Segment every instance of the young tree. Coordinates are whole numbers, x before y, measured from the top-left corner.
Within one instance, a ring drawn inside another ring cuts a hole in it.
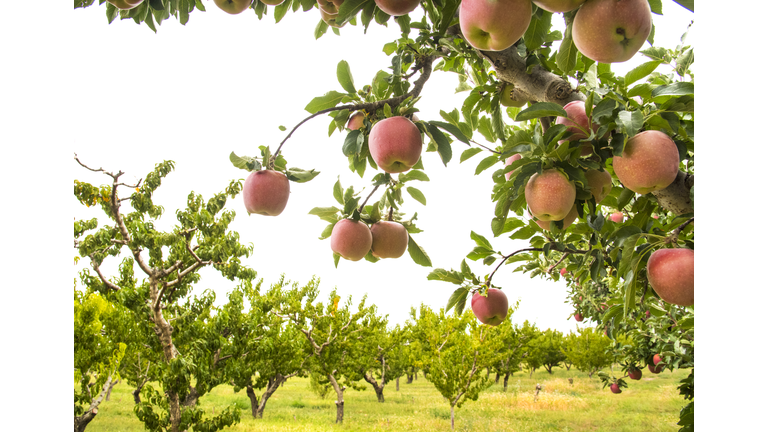
[[[562,352],[563,334],[556,330],[548,329],[539,336],[539,347],[542,357],[542,364],[551,375],[552,373],[552,368],[560,364],[566,359],[564,353]]]
[[[497,326],[489,329],[494,335],[489,337],[498,338],[502,343],[499,353],[499,361],[494,365],[492,369],[497,375],[497,384],[499,375],[504,375],[503,388],[506,393],[507,390],[509,377],[515,372],[520,370],[520,365],[522,361],[524,353],[524,348],[526,341],[529,336],[523,333],[517,325],[512,324],[511,319],[507,319]],[[519,305],[519,303],[509,309],[508,316],[512,315]]]
[[[235,182],[205,203],[201,196],[190,193],[186,208],[175,213],[179,224],[170,232],[159,231],[154,223],[162,214],[163,208],[153,203],[153,196],[163,180],[174,168],[174,162],[166,161],[156,165],[155,169],[135,185],[121,183],[122,171],[111,172],[86,166],[75,155],[75,159],[83,168],[109,176],[111,184],[98,187],[75,179],[74,194],[80,203],[89,207],[99,206],[110,222],[99,226],[97,219],[75,222],[75,246],[81,256],[89,259],[93,272],[84,270],[80,278],[90,291],[96,292],[130,310],[139,333],[150,337],[143,342],[152,356],[143,382],[154,381],[160,384],[162,393],[150,386],[143,386],[142,391],[148,401],[136,404],[135,412],[148,430],[168,430],[175,432],[194,427],[216,430],[239,421],[239,411],[233,406],[210,418],[204,418],[200,408],[184,404],[195,379],[202,379],[194,362],[200,358],[200,352],[184,351],[188,347],[206,346],[214,335],[188,331],[198,317],[206,315],[212,303],[210,294],[197,299],[189,297],[193,287],[200,279],[200,269],[211,265],[229,280],[255,278],[255,272],[241,264],[241,259],[252,251],[239,243],[238,234],[227,230],[235,212],[223,210],[228,197],[235,197],[241,190],[241,183]],[[119,256],[124,249],[129,253],[120,266],[118,276],[109,278],[102,269],[106,258]],[[146,278],[139,281],[134,275],[134,267],[138,267]],[[124,201],[129,201],[133,211],[125,214],[123,207]],[[138,369],[144,369],[137,352]],[[212,360],[214,353],[208,351],[204,353]],[[197,343],[188,340],[195,337]]]
[[[402,376],[408,361],[404,343],[406,333],[398,325],[391,330],[384,328],[376,329],[373,335],[360,343],[360,348],[364,351],[360,355],[368,358],[368,362],[361,367],[361,374],[364,380],[372,386],[379,402],[384,402],[384,388],[386,384]]]
[[[597,332],[592,328],[579,328],[578,335],[570,332],[565,338],[565,342],[563,345],[563,353],[577,370],[588,373],[590,378],[594,373],[612,364],[614,357],[612,351],[612,344],[609,338]]]
[[[316,372],[330,383],[337,395],[336,404],[337,408],[336,423],[342,423],[344,416],[344,401],[343,394],[348,386],[360,391],[366,388],[356,383],[363,378],[360,374],[361,367],[367,362],[367,357],[361,348],[364,341],[386,325],[384,319],[376,315],[375,306],[365,306],[365,296],[360,302],[356,311],[352,310],[352,302],[351,297],[341,306],[335,289],[331,292],[328,303],[324,306],[322,302],[312,303],[317,299],[319,281],[314,279],[300,289],[296,283],[288,291],[275,284],[267,295],[272,301],[274,314],[287,321],[305,336],[308,344],[304,355],[310,359],[309,366],[312,372]]]
[[[519,30],[508,44],[490,47],[480,43],[460,20],[469,13],[460,0],[423,1],[420,9],[394,18],[378,9],[374,0],[344,1],[333,20],[321,21],[315,30],[315,38],[346,25],[398,24],[401,36],[383,47],[391,59],[391,72],[379,71],[368,86],[356,87],[346,61],[335,65],[343,92],[319,90],[306,106],[309,116],[289,131],[274,153],[262,148],[267,168],[285,169],[280,152],[297,128],[316,117],[328,113],[330,133],[343,130],[352,115],[363,113],[363,124],[348,133],[340,145],[351,170],[364,178],[367,167],[389,169],[371,176],[371,186],[383,194],[377,205],[360,205],[353,191],[334,187],[333,197],[343,208],[319,207],[312,212],[330,223],[321,235],[329,237],[335,224],[345,218],[371,225],[384,219],[404,222],[408,232],[408,251],[414,262],[431,267],[431,261],[410,235],[419,229],[396,211],[403,202],[403,188],[413,200],[426,204],[424,194],[406,182],[429,179],[421,162],[415,162],[408,173],[397,173],[371,149],[373,128],[392,117],[413,118],[421,93],[435,70],[457,73],[459,89],[467,95],[461,109],[442,109],[439,119],[420,119],[413,122],[427,142],[426,151],[434,151],[445,165],[452,161],[457,146],[466,146],[459,158],[461,163],[483,152],[475,173],[489,175],[495,182],[490,194],[495,207],[489,217],[493,234],[528,241],[527,247],[514,251],[501,251],[485,238],[470,232],[477,245],[466,257],[494,268],[480,277],[464,265],[460,271],[434,269],[427,278],[458,284],[448,303],[462,311],[468,297],[493,287],[493,277],[504,263],[517,263],[517,269],[549,280],[561,279],[555,268],[568,268],[574,308],[607,330],[609,337],[636,329],[632,314],[658,295],[659,286],[649,291],[648,256],[661,249],[694,249],[694,99],[693,48],[686,44],[686,29],[680,28],[681,43],[672,49],[654,46],[651,13],[662,14],[662,1],[633,2],[642,9],[635,17],[644,31],[637,40],[616,42],[622,56],[608,55],[583,40],[584,26],[598,32],[597,23],[613,22],[612,18],[589,16],[598,0],[589,0],[576,10],[554,14],[525,1]],[[158,23],[173,16],[186,24],[194,11],[204,11],[202,2],[153,0],[123,12],[106,3],[108,21],[130,18],[156,31]],[[271,10],[259,0],[248,5],[260,20],[271,11],[279,23],[289,10],[315,13],[312,0],[288,0]],[[533,185],[544,175],[559,185],[557,210],[550,212],[537,209],[541,199]],[[642,168],[622,169],[637,154],[665,154],[664,161],[641,163]],[[633,57],[647,60],[622,76],[611,70],[611,64]],[[664,9],[681,7],[693,12],[693,0],[674,0],[678,4],[664,3]],[[236,166],[255,169],[254,158],[232,158]],[[652,146],[664,146],[664,152],[635,150],[651,137]],[[681,328],[664,329],[669,341],[681,339]],[[692,300],[688,298],[674,315],[691,312]],[[74,8],[94,6],[94,0],[77,0]],[[605,214],[623,212],[620,222],[605,219]],[[564,32],[552,26],[562,19]],[[652,46],[637,52],[646,39]],[[651,180],[647,184],[637,178],[646,176]],[[674,363],[686,368],[693,362]],[[533,218],[523,216],[531,208]]]

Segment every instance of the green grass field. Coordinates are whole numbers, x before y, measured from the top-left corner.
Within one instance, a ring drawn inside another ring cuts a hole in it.
[[[529,378],[527,373],[517,373],[510,378],[508,392],[503,392],[502,384],[494,385],[480,395],[478,401],[470,401],[455,412],[456,431],[533,431],[639,431],[676,431],[679,411],[686,404],[676,389],[680,379],[689,373],[685,370],[654,375],[645,370],[641,381],[628,380],[630,387],[617,395],[602,387],[596,373],[591,379],[581,372],[556,368],[552,376],[542,369]],[[201,399],[200,403],[207,413],[218,412],[227,405],[236,403],[241,410],[241,422],[227,431],[419,431],[450,430],[450,408],[448,403],[421,374],[413,384],[407,384],[401,378],[400,391],[395,391],[395,383],[388,384],[384,392],[386,401],[379,404],[371,387],[361,392],[351,390],[345,391],[345,413],[343,425],[335,425],[335,395],[332,390],[324,400],[310,391],[308,378],[292,378],[272,396],[266,407],[263,419],[257,420],[251,416],[249,401],[244,390],[235,395],[231,386],[221,385]],[[85,430],[92,432],[101,431],[144,431],[143,426],[133,414],[132,388],[122,383],[114,387],[110,402],[101,403],[99,414]],[[538,382],[544,387],[534,403],[535,387]]]

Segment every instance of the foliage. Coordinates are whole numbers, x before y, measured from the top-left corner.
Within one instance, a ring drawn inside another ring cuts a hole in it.
[[[570,363],[580,371],[588,373],[590,377],[596,372],[612,364],[613,362],[612,344],[610,339],[591,328],[579,328],[578,334],[570,333],[565,338],[563,346],[563,352]]]

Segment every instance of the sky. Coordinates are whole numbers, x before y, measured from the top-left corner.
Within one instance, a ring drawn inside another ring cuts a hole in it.
[[[292,127],[308,114],[302,109],[314,97],[339,87],[334,76],[338,60],[348,60],[357,86],[370,82],[374,73],[390,64],[380,47],[398,36],[396,29],[372,26],[364,39],[356,28],[344,27],[341,38],[331,34],[313,41],[316,13],[288,14],[277,27],[269,16],[259,22],[251,13],[228,17],[207,0],[208,13],[195,12],[185,28],[170,20],[155,33],[130,21],[107,24],[103,7],[73,10],[68,2],[49,0],[29,6],[29,2],[4,2],[0,9],[0,130],[3,196],[1,261],[4,277],[3,343],[11,354],[1,357],[3,370],[45,371],[47,391],[63,402],[48,405],[46,418],[39,417],[39,405],[29,403],[14,408],[18,421],[33,418],[41,425],[71,415],[69,402],[71,333],[70,284],[73,278],[72,217],[86,217],[72,197],[71,179],[105,182],[80,170],[72,159],[74,151],[88,164],[126,172],[126,179],[142,177],[161,159],[176,160],[177,167],[157,196],[168,212],[163,220],[172,225],[174,212],[191,189],[207,197],[225,187],[231,179],[246,177],[228,163],[229,152],[256,155],[258,145],[276,145],[284,136],[277,126]],[[767,3],[750,0],[725,7],[719,2],[700,2],[690,42],[695,41],[699,129],[697,219],[699,250],[696,267],[698,316],[698,422],[717,430],[750,429],[765,397],[751,376],[760,369],[744,363],[761,357],[764,308],[768,298],[762,266],[766,236],[760,225],[764,214],[761,161],[768,157],[761,124],[762,106],[759,89]],[[283,149],[290,166],[318,169],[323,173],[310,183],[292,185],[292,195],[284,214],[277,218],[239,215],[232,227],[257,249],[250,263],[269,284],[282,273],[301,284],[318,274],[325,296],[334,286],[357,301],[364,294],[395,322],[403,321],[411,305],[445,306],[452,284],[425,281],[429,270],[416,265],[407,257],[375,264],[343,262],[334,270],[329,243],[317,239],[325,223],[307,213],[311,207],[333,205],[331,189],[340,171],[342,184],[360,187],[367,183],[348,172],[340,150],[343,134],[327,138],[327,119],[317,118],[300,129]],[[407,205],[406,213],[419,212],[418,224],[426,231],[415,236],[437,267],[456,268],[471,249],[470,229],[490,238],[490,179],[473,175],[476,159],[460,165],[456,159],[445,169],[431,152],[423,160],[432,181],[421,186],[429,206]],[[505,271],[494,278],[512,300],[523,298],[513,321],[528,320],[565,331],[573,327],[564,286]],[[437,110],[459,107],[464,95],[452,95],[457,78],[435,73],[423,91],[420,118],[438,119]],[[42,387],[30,384],[29,373],[10,373],[5,384],[17,392],[14,400],[33,401]],[[507,252],[522,247],[503,238],[491,240],[497,249]],[[689,18],[672,27],[668,46],[675,45]],[[665,15],[680,7],[664,0]],[[480,265],[469,263],[478,274],[488,272]]]
[[[73,149],[88,166],[126,172],[125,181],[132,182],[145,175],[157,162],[167,159],[176,161],[176,171],[168,177],[154,200],[167,209],[160,225],[170,229],[175,220],[174,210],[183,206],[191,189],[207,198],[227,185],[231,179],[245,178],[249,174],[230,165],[228,154],[257,156],[259,145],[269,145],[274,151],[288,132],[279,131],[280,124],[290,129],[309,114],[303,108],[313,98],[331,90],[343,91],[336,79],[336,64],[343,59],[349,63],[357,88],[371,81],[376,72],[392,63],[382,50],[384,44],[401,36],[398,25],[371,25],[365,36],[360,25],[341,28],[341,38],[329,32],[316,42],[312,34],[319,19],[318,10],[287,14],[277,26],[271,13],[259,22],[250,12],[232,16],[211,5],[206,13],[193,12],[186,27],[173,20],[164,22],[156,34],[128,20],[107,25],[103,8],[78,9],[71,14],[76,39],[90,42],[73,46],[69,55],[88,80],[74,85],[74,111],[88,113],[88,121],[71,124]],[[408,255],[375,263],[342,261],[335,269],[329,240],[317,239],[327,223],[307,213],[313,208],[335,206],[331,188],[338,178],[344,187],[352,185],[367,196],[373,171],[368,169],[363,179],[349,171],[347,159],[340,153],[346,131],[328,136],[329,117],[320,116],[302,125],[281,150],[289,165],[322,172],[311,183],[292,183],[288,206],[279,217],[247,215],[240,196],[227,206],[238,214],[231,228],[241,234],[241,242],[254,244],[254,254],[246,261],[268,285],[283,275],[300,284],[319,276],[322,301],[335,286],[344,300],[351,294],[355,305],[364,294],[393,325],[408,320],[410,309],[423,303],[435,310],[445,306],[456,285],[425,279],[431,268],[417,266]],[[464,143],[453,143],[454,158],[445,168],[434,151],[421,156],[430,181],[415,185],[427,197],[427,207],[406,196],[405,215],[418,214],[417,225],[425,231],[413,237],[426,250],[435,268],[457,268],[474,246],[469,234],[472,230],[491,240],[494,247],[506,254],[527,246],[527,242],[493,237],[490,227],[494,204],[490,199],[494,167],[475,177],[474,169],[485,153],[459,164]],[[521,300],[512,322],[532,321],[542,329],[551,328],[566,332],[576,329],[571,306],[565,303],[567,285],[512,272],[516,265],[502,266],[493,281],[506,292],[511,304]],[[442,120],[438,111],[460,108],[467,93],[453,93],[459,82],[455,73],[436,72],[426,85],[417,106],[421,120]],[[676,22],[676,29],[664,22],[658,25],[657,45],[676,46],[692,15],[677,6],[668,16],[656,18]],[[233,285],[208,268],[198,288],[213,288],[220,304]],[[109,179],[70,163],[72,177],[102,185]],[[69,207],[76,218],[89,218],[98,213],[71,200]],[[474,272],[482,277],[493,269],[468,260]],[[633,62],[614,68],[621,73],[645,61],[638,55]],[[370,200],[377,200],[383,191],[378,191]]]

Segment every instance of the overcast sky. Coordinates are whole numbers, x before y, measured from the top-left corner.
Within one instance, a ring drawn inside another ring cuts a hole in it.
[[[245,178],[248,174],[231,166],[229,154],[257,156],[259,145],[269,145],[274,151],[287,133],[279,130],[280,124],[290,129],[309,114],[303,109],[312,98],[331,90],[343,91],[336,79],[336,64],[343,59],[349,63],[357,89],[370,82],[377,71],[391,65],[381,46],[400,37],[399,27],[371,25],[366,36],[360,27],[348,25],[341,30],[341,38],[329,32],[317,41],[312,37],[320,12],[288,13],[277,26],[271,13],[259,22],[250,11],[232,17],[210,4],[206,13],[195,11],[186,27],[173,20],[164,22],[156,34],[130,20],[106,23],[103,6],[71,11],[75,39],[84,42],[71,47],[71,61],[82,80],[72,81],[73,109],[80,117],[71,124],[71,146],[85,164],[126,173],[126,182],[142,177],[159,161],[170,159],[177,163],[175,172],[169,175],[154,200],[167,209],[160,226],[170,228],[175,222],[175,209],[183,207],[191,189],[207,198],[224,188],[231,179]],[[393,324],[406,321],[410,309],[423,303],[436,310],[444,306],[456,285],[425,279],[431,269],[416,265],[407,255],[374,263],[341,261],[335,269],[329,240],[317,239],[327,223],[307,213],[314,207],[334,206],[332,188],[339,174],[343,187],[367,188],[374,173],[370,168],[363,179],[347,170],[348,162],[340,151],[346,132],[327,137],[330,118],[322,115],[303,125],[282,148],[289,166],[322,171],[311,183],[291,183],[291,196],[286,210],[279,217],[247,216],[240,196],[227,206],[238,213],[231,228],[240,233],[243,244],[253,243],[255,253],[246,261],[268,285],[283,275],[302,284],[314,276],[319,276],[322,301],[335,286],[343,299],[351,294],[355,303],[365,294]],[[459,165],[464,143],[453,143],[454,159],[445,168],[436,153],[423,153],[423,164],[431,181],[413,185],[424,192],[428,206],[423,206],[406,195],[405,214],[418,213],[417,225],[425,231],[413,237],[426,250],[436,268],[456,268],[475,243],[469,238],[472,230],[487,237],[496,249],[506,254],[527,246],[527,242],[493,237],[490,228],[494,205],[490,198],[494,167],[475,177],[474,170],[484,153]],[[565,304],[566,282],[553,283],[516,272],[511,264],[495,274],[494,283],[503,288],[511,303],[521,298],[520,309],[513,317],[514,323],[530,320],[542,328],[575,329],[571,305]],[[421,120],[440,120],[439,111],[460,108],[467,93],[453,93],[459,82],[455,74],[438,72],[427,82],[418,105]],[[693,15],[677,7],[657,19],[657,46],[675,47]],[[200,287],[214,290],[222,303],[233,284],[219,277],[214,269],[205,269]],[[104,184],[109,178],[86,172],[73,162],[68,164],[74,179]],[[76,218],[92,217],[99,212],[69,201],[68,205]],[[619,74],[646,60],[638,54],[633,61],[613,67]],[[493,268],[469,261],[474,272],[482,277]],[[558,14],[553,21],[562,24]]]

